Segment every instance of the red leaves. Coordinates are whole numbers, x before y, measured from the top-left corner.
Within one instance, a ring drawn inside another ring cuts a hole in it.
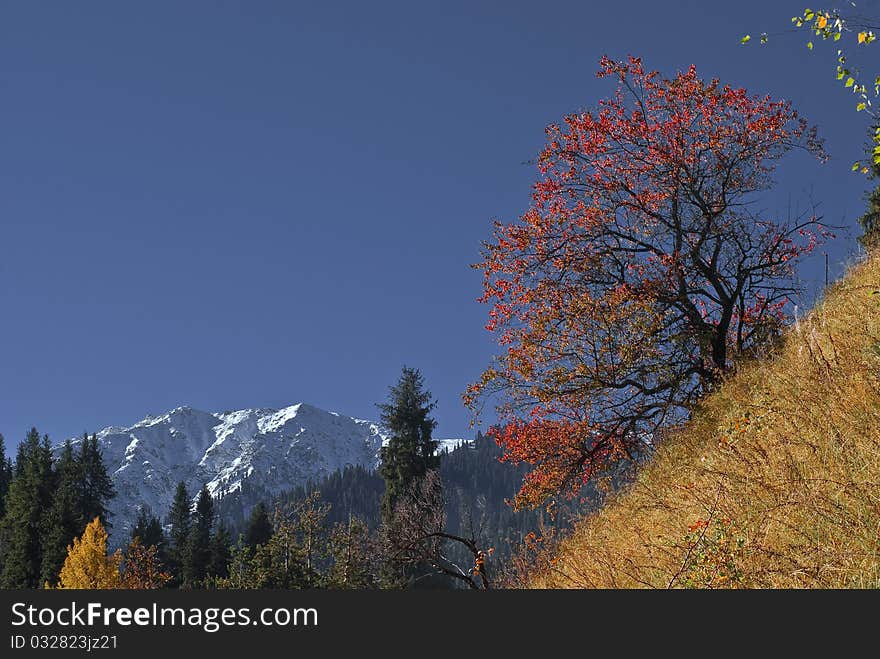
[[[709,524],[708,520],[699,519],[693,524],[688,526],[688,533],[692,534],[702,530],[708,528]]]
[[[505,450],[503,460],[518,463],[523,462],[534,464],[535,468],[527,477],[523,488],[514,501],[517,507],[533,507],[540,504],[546,497],[559,493],[575,495],[591,477],[607,468],[611,462],[624,456],[622,445],[589,424],[546,418],[551,412],[550,408],[537,407],[532,409],[529,421],[512,421],[505,426],[492,428],[488,434]]]
[[[500,427],[493,432],[509,459],[535,465],[517,501],[532,504],[557,491],[573,493],[588,479],[645,450],[644,438],[685,417],[692,402],[717,380],[736,355],[767,339],[783,321],[796,261],[827,236],[815,217],[791,225],[751,214],[749,202],[768,185],[777,161],[795,146],[823,156],[817,136],[786,102],[751,96],[744,90],[700,80],[693,65],[669,80],[645,70],[637,57],[619,63],[603,56],[597,76],[617,79],[617,91],[591,111],[569,115],[546,129],[547,143],[538,158],[539,179],[533,187],[531,208],[515,223],[496,223],[494,236],[483,251],[484,290],[480,300],[490,306],[488,328],[506,350],[465,396],[471,406],[488,394],[500,394]]]

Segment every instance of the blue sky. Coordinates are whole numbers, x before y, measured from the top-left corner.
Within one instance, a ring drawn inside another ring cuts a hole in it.
[[[803,114],[819,125],[833,160],[824,166],[797,155],[782,163],[778,186],[766,206],[782,211],[813,196],[828,220],[855,227],[867,182],[848,171],[865,137],[865,121],[833,81],[833,54],[820,46],[809,54],[800,35],[781,36],[763,48],[739,46],[740,35],[784,30],[800,2],[581,2],[308,3],[274,2],[9,2],[0,7],[0,430],[14,446],[32,424],[56,440],[113,424],[126,425],[184,403],[205,410],[280,406],[300,401],[370,419],[404,364],[419,367],[437,400],[438,437],[471,434],[460,394],[494,352],[478,297],[481,276],[470,268],[494,218],[511,220],[527,208],[534,169],[525,163],[540,150],[545,125],[610,93],[612,82],[594,76],[600,55],[641,55],[647,66],[670,74],[694,62],[702,75],[792,100]],[[853,253],[855,232],[830,246],[833,275]],[[816,262],[805,268],[805,279],[814,284],[824,276]]]

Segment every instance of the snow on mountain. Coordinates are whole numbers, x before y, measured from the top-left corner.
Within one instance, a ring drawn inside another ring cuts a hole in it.
[[[203,484],[216,499],[234,494],[242,497],[241,506],[246,510],[257,503],[256,496],[270,496],[317,480],[349,465],[373,469],[378,466],[380,449],[388,436],[373,422],[349,417],[301,403],[281,409],[249,409],[219,413],[209,413],[183,406],[160,416],[148,417],[128,428],[109,427],[97,433],[98,443],[118,494],[110,502],[113,544],[121,544],[143,506],[148,506],[163,522],[169,510],[177,484],[183,481],[194,500]],[[456,448],[467,440],[439,440],[439,452]],[[76,446],[82,439],[77,438],[70,441]]]
[[[470,445],[473,443],[473,439],[456,438],[452,439],[437,439],[437,448],[436,452],[439,454],[450,452],[466,444]]]
[[[215,498],[239,492],[246,481],[262,491],[274,494],[321,478],[348,465],[360,465],[371,469],[377,466],[379,449],[386,437],[375,423],[329,412],[301,403],[282,409],[250,409],[220,413],[209,413],[182,406],[160,416],[147,418],[128,428],[109,427],[97,433],[98,442],[117,491],[109,506],[115,537],[121,529],[126,535],[144,504],[162,519],[167,515],[177,484],[182,481],[194,499],[204,484]],[[257,503],[244,501],[246,507]]]

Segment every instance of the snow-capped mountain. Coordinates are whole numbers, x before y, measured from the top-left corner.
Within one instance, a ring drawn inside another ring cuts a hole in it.
[[[303,403],[280,409],[250,409],[220,413],[209,413],[182,406],[160,416],[147,418],[128,428],[109,427],[97,433],[98,442],[117,491],[109,506],[115,536],[121,530],[127,532],[145,504],[162,519],[167,515],[177,484],[182,481],[194,498],[204,484],[214,497],[223,497],[241,491],[245,482],[262,492],[271,495],[320,478],[351,464],[375,469],[385,436],[376,424],[326,411]],[[242,501],[246,508],[257,503]]]
[[[184,482],[194,500],[203,484],[216,499],[237,494],[242,509],[249,510],[259,500],[317,480],[349,465],[375,469],[379,462],[379,450],[388,437],[375,422],[353,418],[300,403],[281,409],[249,409],[219,413],[204,412],[184,406],[159,416],[149,417],[127,428],[109,427],[97,433],[98,443],[117,492],[109,506],[113,525],[112,540],[116,545],[123,541],[143,506],[148,506],[163,522],[169,510],[178,482]],[[453,450],[467,441],[460,439],[445,439],[438,442],[438,452]],[[77,438],[70,441],[76,446],[82,439]]]

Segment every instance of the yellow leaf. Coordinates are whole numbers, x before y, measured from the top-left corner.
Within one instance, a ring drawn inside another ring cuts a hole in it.
[[[867,36],[866,32],[863,31],[858,33],[857,37],[858,39],[858,43],[861,44],[865,42]]]
[[[107,556],[107,534],[97,516],[86,528],[81,538],[73,538],[73,545],[68,546],[68,554],[61,569],[57,588],[66,589],[115,589],[121,587],[119,568],[122,558],[120,551]]]

